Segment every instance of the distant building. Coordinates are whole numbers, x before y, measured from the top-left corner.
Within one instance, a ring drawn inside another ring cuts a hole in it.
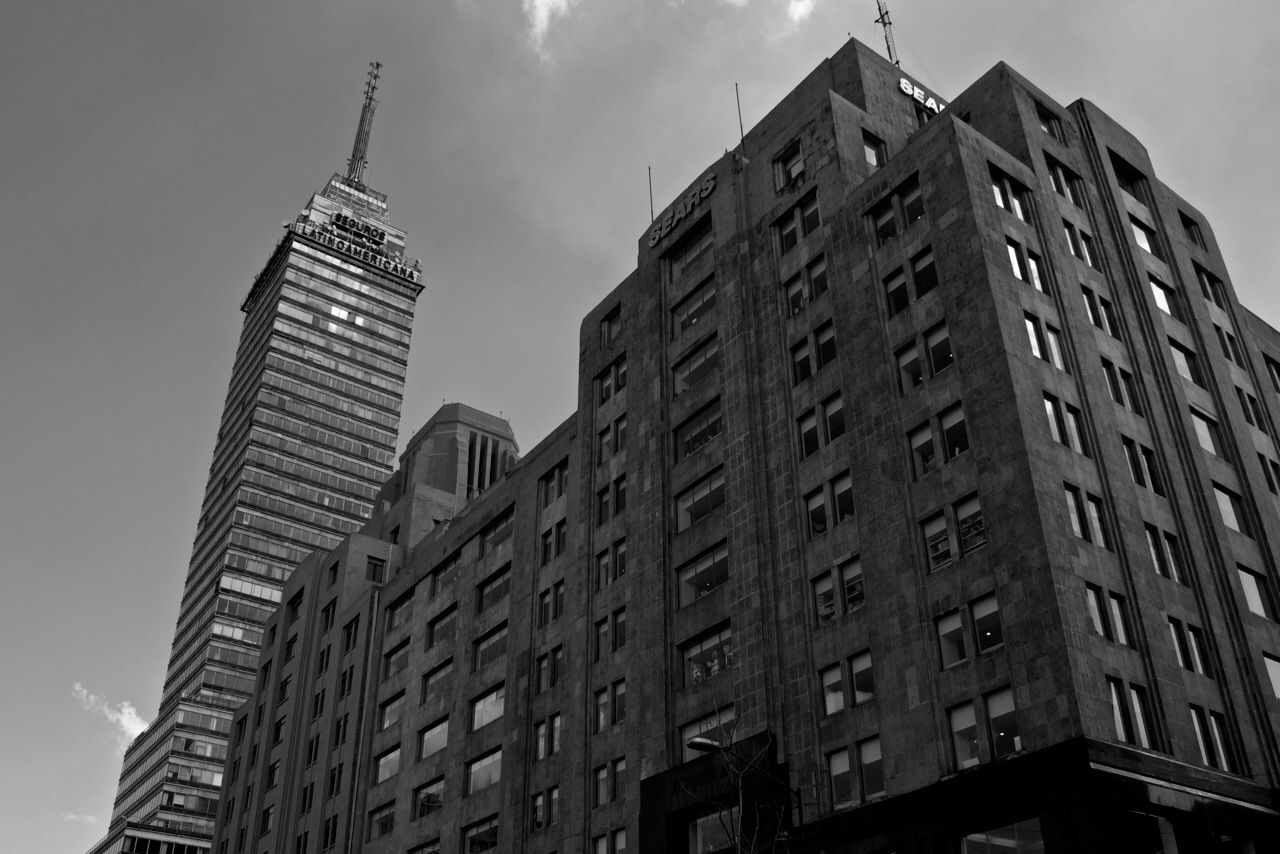
[[[362,177],[377,70],[373,70],[348,175],[335,174],[291,223],[243,302],[245,321],[220,424],[158,714],[126,752],[108,835],[91,850],[105,854],[197,854],[208,849],[217,809],[231,715],[252,691],[263,626],[280,601],[280,589],[296,565],[311,551],[330,552],[368,519],[375,495],[392,471],[415,301],[422,289],[418,263],[405,256],[405,234],[389,223],[385,196],[363,184]]]
[[[1208,222],[1158,180],[1141,144],[1088,101],[1063,107],[1001,63],[947,105],[862,44],[852,41],[821,65],[665,210],[640,240],[638,267],[582,322],[578,411],[448,523],[416,497],[421,469],[408,454],[369,525],[287,581],[284,607],[269,625],[255,695],[235,716],[215,854],[350,852],[863,852],[1244,852],[1269,850],[1279,837],[1280,630],[1277,618],[1279,334],[1237,304]]]

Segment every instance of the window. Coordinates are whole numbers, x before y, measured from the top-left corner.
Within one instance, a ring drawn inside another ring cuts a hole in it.
[[[725,672],[732,663],[732,634],[730,626],[726,625],[712,632],[684,645],[682,649],[682,654],[685,686],[688,687],[700,684]]]
[[[797,385],[812,376],[813,370],[808,339],[803,339],[791,348],[791,353],[793,381]]]
[[[1270,620],[1276,620],[1276,610],[1266,577],[1240,564],[1237,564],[1238,575],[1247,606],[1252,613]]]
[[[702,754],[689,746],[689,741],[699,735],[722,744],[728,744],[731,738],[735,721],[735,710],[731,706],[718,709],[715,713],[704,716],[684,725],[680,729],[680,743],[683,747],[682,759],[686,762]]]
[[[1225,716],[1221,712],[1208,711],[1196,705],[1190,705],[1193,726],[1202,762],[1206,766],[1238,774],[1238,767],[1233,750],[1227,739],[1227,728]]]
[[[829,284],[824,256],[820,256],[808,264],[804,270],[790,279],[784,286],[789,314],[793,316],[803,310],[808,301],[816,300],[827,292]]]
[[[483,637],[475,641],[473,645],[473,672],[481,670],[505,657],[507,637],[507,625],[503,623]]]
[[[816,361],[817,368],[821,369],[835,360],[836,352],[835,334],[833,324],[829,322],[815,330],[814,337]]]
[[[910,303],[910,298],[907,286],[906,277],[903,268],[898,268],[882,281],[886,295],[889,317],[907,308]]]
[[[452,660],[450,659],[439,665],[423,676],[420,702],[424,704],[430,700],[442,696],[444,692],[445,682],[452,673]]]
[[[1042,292],[1046,291],[1046,279],[1043,263],[1038,255],[1025,249],[1021,244],[1011,238],[1006,238],[1007,248],[1012,270],[1015,277],[1031,285],[1037,290]]]
[[[826,757],[828,774],[829,788],[833,806],[837,808],[851,806],[853,802],[853,778],[851,773],[849,752],[846,748],[829,753]]]
[[[1270,682],[1275,697],[1280,698],[1280,659],[1264,653],[1263,657]]]
[[[1142,249],[1157,258],[1162,258],[1156,239],[1155,233],[1151,228],[1134,217],[1130,215],[1130,223],[1135,242]]]
[[[390,631],[398,628],[406,624],[413,611],[413,601],[414,593],[412,589],[388,607],[386,613],[387,630]]]
[[[714,251],[714,236],[711,217],[706,215],[699,223],[686,233],[664,257],[669,273],[669,281],[675,281],[697,265],[707,253]],[[660,236],[666,236],[664,231]]]
[[[688,825],[688,853],[693,854],[711,854],[739,850],[735,844],[736,829],[740,828],[739,807],[733,807],[693,819]],[[599,850],[591,854],[609,854]]]
[[[675,444],[677,461],[688,457],[722,432],[723,428],[720,399],[717,398],[677,428],[675,432]]]
[[[905,395],[923,383],[923,373],[917,345],[913,342],[896,351],[895,357],[898,367],[900,389],[901,393]]]
[[[874,698],[874,678],[871,653],[867,650],[852,656],[849,660],[852,690],[852,700],[855,705],[869,701]]]
[[[1173,341],[1169,339],[1171,355],[1178,373],[1185,379],[1201,387],[1205,387],[1205,379],[1197,360],[1195,353]]]
[[[1096,294],[1092,289],[1081,283],[1080,287],[1085,301],[1086,309],[1091,324],[1115,338],[1119,338],[1119,323],[1113,303],[1100,293]]]
[[[448,718],[444,718],[430,725],[419,732],[419,750],[418,759],[424,759],[434,754],[446,747],[448,740]]]
[[[1147,447],[1126,436],[1122,436],[1122,444],[1128,461],[1132,479],[1137,485],[1151,489],[1157,495],[1164,496],[1163,480],[1156,462],[1154,451]]]
[[[413,790],[412,796],[411,819],[416,820],[423,818],[443,807],[444,777],[439,777]]]
[[[625,720],[626,710],[626,691],[625,680],[619,680],[610,686],[596,690],[594,697],[594,704],[595,712],[593,732],[598,733],[603,732],[613,725],[617,725]]]
[[[832,494],[834,511],[834,524],[840,524],[848,520],[853,519],[855,515],[853,485],[851,473],[845,472],[833,480],[830,485]]]
[[[871,171],[875,170],[883,166],[887,160],[887,151],[884,141],[864,130],[862,133],[864,145],[864,157]]]
[[[1084,443],[1082,427],[1082,413],[1075,407],[1062,402],[1046,391],[1043,396],[1051,437],[1057,442],[1066,446],[1079,453],[1086,453]]]
[[[985,545],[987,541],[984,521],[979,500],[975,494],[956,504],[955,509],[961,554],[967,554]]]
[[[1027,312],[1024,317],[1030,345],[1033,355],[1050,363],[1057,369],[1068,372],[1065,364],[1060,331],[1048,324],[1041,325],[1040,320]]]
[[[828,528],[828,516],[826,504],[825,490],[820,487],[805,496],[805,506],[808,536],[811,538],[825,533]]]
[[[948,714],[952,737],[953,753],[957,769],[959,770],[977,765],[980,761],[977,726],[973,702],[968,702],[951,709]]]
[[[840,580],[846,611],[850,611],[864,602],[864,595],[861,560],[855,556],[842,562],[838,565],[837,570]]]
[[[788,188],[803,180],[805,166],[799,140],[797,139],[787,145],[774,161],[775,187],[780,191]]]
[[[597,376],[595,382],[597,390],[597,398],[599,405],[607,402],[613,395],[626,387],[626,380],[627,374],[625,357],[617,360]]]
[[[1167,619],[1175,652],[1180,666],[1187,670],[1204,675],[1212,676],[1206,665],[1208,661],[1205,635],[1201,629],[1190,624],[1186,624],[1170,615]]]
[[[474,794],[500,782],[501,778],[501,750],[500,748],[471,761],[466,764],[466,795]]]
[[[863,800],[868,800],[885,794],[885,787],[880,739],[877,737],[858,743],[859,773]]]
[[[1107,676],[1106,680],[1112,708],[1113,720],[1117,740],[1147,748],[1152,748],[1151,734],[1152,730],[1149,706],[1145,689],[1136,685],[1130,685],[1127,691],[1123,682],[1118,678]]]
[[[954,364],[954,355],[949,336],[948,325],[944,322],[933,327],[925,333],[925,339],[926,346],[929,356],[931,371],[935,376],[947,368]]]
[[[813,586],[816,615],[820,623],[833,619],[836,615],[836,603],[834,587],[830,572],[821,575],[812,582]]]
[[[723,469],[718,469],[702,479],[676,497],[676,531],[683,531],[705,518],[725,502]]]
[[[626,572],[626,546],[625,539],[619,539],[612,546],[596,555],[596,589],[602,589],[614,581],[624,576]]]
[[[1109,394],[1114,402],[1132,411],[1136,414],[1142,415],[1135,379],[1131,373],[1125,369],[1115,365],[1103,357],[1101,363]]]
[[[985,700],[988,728],[992,743],[992,752],[995,759],[1020,751],[1022,746],[1017,721],[1012,688],[1005,688],[986,696]]]
[[[822,687],[824,712],[827,715],[834,714],[845,709],[845,697],[840,664],[836,664],[822,670],[819,675]]]
[[[815,188],[775,222],[774,227],[777,234],[780,253],[785,254],[795,247],[801,238],[807,236],[817,230],[821,224],[821,217]]]
[[[882,246],[899,233],[899,219],[901,219],[903,231],[924,216],[924,207],[918,176],[912,175],[892,193],[870,209],[868,219],[878,246]]]
[[[1244,353],[1239,341],[1233,333],[1225,329],[1215,322],[1214,328],[1225,357],[1239,367],[1246,368],[1246,363]]]
[[[384,655],[383,678],[388,679],[403,671],[407,666],[408,662],[409,642],[407,639],[389,652]]]
[[[1068,512],[1073,533],[1078,537],[1104,548],[1110,549],[1110,542],[1105,526],[1101,499],[1091,494],[1084,493],[1076,486],[1064,482],[1064,492],[1066,496]]]
[[[952,460],[969,449],[969,444],[963,408],[959,403],[940,414],[939,421],[944,452],[948,461]]]
[[[913,430],[908,435],[908,441],[911,451],[915,476],[919,478],[938,467],[937,456],[931,426],[926,422]]]
[[[1084,204],[1084,194],[1083,183],[1079,176],[1051,156],[1046,155],[1045,159],[1049,170],[1052,185],[1056,193],[1072,202],[1075,206],[1083,208]]]
[[[479,535],[479,552],[481,556],[491,553],[501,545],[509,541],[512,533],[514,514],[513,509],[509,508],[485,525]]]
[[[508,564],[477,586],[477,613],[481,613],[506,600],[510,590],[510,564]]]
[[[611,347],[616,343],[621,331],[621,306],[617,305],[602,318],[600,325],[600,339],[602,347]]]
[[[679,603],[681,607],[688,605],[718,588],[728,580],[728,553],[727,544],[722,543],[700,555],[678,570],[677,574],[679,581]]]
[[[827,442],[831,442],[845,433],[845,426],[841,394],[837,393],[823,402],[820,410],[822,414],[825,433]]]
[[[353,649],[357,642],[358,638],[359,616],[353,618],[343,626],[342,632],[341,649],[344,654]]]
[[[924,521],[921,526],[925,542],[929,570],[936,570],[949,565],[952,559],[951,543],[945,516],[942,512],[938,512]]]
[[[480,822],[464,828],[462,835],[462,854],[484,854],[488,852],[498,850],[499,836],[499,820],[496,815]]]
[[[451,607],[428,622],[427,649],[432,648],[444,642],[452,640],[456,613],[456,607]]]
[[[984,653],[1003,645],[1003,634],[996,594],[989,594],[970,604],[970,611],[977,653]]]
[[[1107,593],[1110,616],[1110,625],[1113,635],[1112,640],[1124,645],[1130,645],[1127,615],[1124,597],[1114,593]]]
[[[1199,224],[1184,212],[1179,211],[1179,217],[1185,235],[1190,243],[1203,250],[1207,250],[1207,248],[1203,234]]]
[[[1222,450],[1224,446],[1220,428],[1217,422],[1206,414],[1193,407],[1190,411],[1193,428],[1198,441],[1202,449],[1217,456],[1223,456]]]
[[[1153,298],[1158,308],[1178,322],[1186,324],[1187,320],[1178,291],[1165,283],[1152,274],[1148,273],[1148,279]]]
[[[944,669],[965,660],[967,656],[965,639],[962,623],[962,618],[960,610],[954,610],[935,619],[935,626],[938,638],[941,660],[941,665]]]
[[[501,684],[471,701],[471,731],[475,731],[502,717],[504,711],[505,685]]]
[[[1236,393],[1245,419],[1248,424],[1262,432],[1266,433],[1266,423],[1259,402],[1255,396],[1237,386]]]
[[[387,729],[399,723],[403,715],[405,704],[405,693],[401,692],[379,705],[378,726],[379,731]]]
[[[539,505],[544,508],[548,506],[563,495],[567,489],[568,473],[568,460],[564,459],[538,479],[538,490],[540,498]]]
[[[797,423],[801,458],[805,458],[818,451],[820,446],[817,411],[811,411],[804,414]]]
[[[1199,265],[1195,264],[1195,270],[1204,298],[1218,307],[1225,310],[1227,303],[1227,297],[1225,289],[1221,280]]]
[[[1061,120],[1050,108],[1036,100],[1035,105],[1037,120],[1041,131],[1060,143],[1065,143],[1065,136]]]
[[[398,744],[396,747],[378,756],[375,760],[375,776],[374,783],[378,785],[398,773],[400,765],[400,748]]]
[[[1024,186],[992,165],[990,171],[993,192],[997,206],[1011,213],[1024,222],[1030,222],[1030,193]]]
[[[672,338],[678,337],[682,333],[695,326],[716,307],[717,295],[716,280],[712,277],[705,281],[672,309]]]
[[[1223,523],[1229,528],[1250,537],[1250,530],[1247,524],[1244,506],[1240,495],[1214,481],[1213,489]]]
[[[565,673],[564,653],[563,647],[557,646],[549,652],[536,658],[533,682],[534,693],[537,694],[555,685]]]

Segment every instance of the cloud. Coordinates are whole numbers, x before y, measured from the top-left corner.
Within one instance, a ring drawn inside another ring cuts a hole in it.
[[[786,12],[788,19],[792,25],[798,25],[807,19],[812,12],[817,0],[788,0],[787,5]]]
[[[98,823],[98,817],[84,814],[79,814],[68,812],[62,812],[59,817],[64,821],[75,823],[90,824],[94,824]]]
[[[111,704],[104,696],[90,693],[80,682],[73,684],[72,693],[85,710],[104,716],[114,727],[117,744],[122,754],[132,740],[148,726],[148,722],[141,718],[133,704],[127,701]],[[64,813],[62,817],[66,820],[82,820],[93,817],[83,816],[68,818],[74,814]]]
[[[522,0],[522,6],[527,22],[529,39],[538,53],[546,58],[543,48],[543,42],[553,18],[567,16],[573,6],[577,5],[581,0]]]

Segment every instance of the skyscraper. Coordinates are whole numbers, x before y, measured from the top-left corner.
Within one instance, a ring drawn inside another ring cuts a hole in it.
[[[948,103],[864,45],[851,41],[810,73],[725,156],[706,166],[639,239],[637,269],[587,313],[580,330],[578,410],[447,525],[432,526],[408,461],[378,519],[289,580],[252,700],[235,715],[215,854],[357,854],[846,852],[859,853],[1264,852],[1280,837],[1280,597],[1279,334],[1238,304],[1208,220],[1160,180],[1140,141],[1087,100],[1063,106],[1002,62]],[[431,529],[407,548],[385,537],[405,517]],[[379,580],[368,558],[399,568]]]
[[[369,517],[375,495],[392,471],[415,301],[422,289],[419,264],[405,255],[405,233],[390,224],[386,196],[365,185],[363,178],[380,65],[375,62],[369,71],[357,134],[346,174],[335,174],[290,224],[242,303],[244,322],[214,451],[158,714],[126,752],[108,836],[94,847],[95,852],[147,851],[165,841],[173,851],[207,851],[218,800],[231,715],[251,691],[263,626],[280,601],[281,587],[295,566],[310,552],[330,550]]]

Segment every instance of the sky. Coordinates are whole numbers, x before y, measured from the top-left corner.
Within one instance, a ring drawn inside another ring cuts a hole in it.
[[[155,712],[247,289],[289,221],[350,154],[368,61],[384,64],[365,180],[384,193],[424,272],[410,363],[401,437],[421,426],[442,401],[463,401],[510,418],[522,447],[529,450],[575,407],[578,329],[582,316],[631,271],[649,219],[648,166],[658,211],[738,138],[735,82],[748,128],[850,35],[883,50],[873,0],[307,0],[9,3],[0,4],[0,197],[5,203],[0,248],[0,670],[0,824],[30,852],[82,852],[106,831],[124,745]],[[1242,301],[1273,323],[1280,322],[1280,242],[1274,238],[1280,177],[1271,148],[1280,131],[1279,19],[1270,0],[1112,0],[891,0],[903,68],[947,99],[1003,59],[1062,103],[1089,98],[1146,143],[1158,176],[1207,215]]]

